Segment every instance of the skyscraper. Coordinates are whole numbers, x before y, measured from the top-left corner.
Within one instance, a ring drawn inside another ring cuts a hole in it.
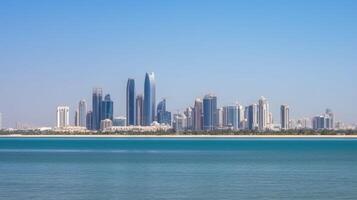
[[[158,103],[157,110],[157,115],[158,123],[163,124],[171,125],[171,112],[168,112],[166,109],[166,99],[164,99]]]
[[[187,126],[187,130],[193,130],[194,126],[194,112],[192,108],[193,107],[188,107],[184,113],[186,116],[186,120],[187,120],[186,124]]]
[[[92,111],[88,111],[86,115],[86,128],[89,130],[93,130],[93,127],[92,122],[93,122],[92,118],[93,114]]]
[[[146,126],[150,126],[153,121],[155,121],[155,117],[156,99],[156,86],[154,73],[153,72],[151,73],[146,73],[144,89],[144,111],[143,109],[144,115],[143,113],[144,119],[144,125]]]
[[[79,112],[77,109],[75,112],[75,117],[74,124],[75,126],[79,126]]]
[[[136,125],[136,108],[135,104],[136,99],[135,92],[135,80],[133,79],[128,79],[127,83],[126,94],[126,115],[127,125]]]
[[[258,110],[258,127],[260,131],[266,131],[264,130],[268,129],[269,121],[269,105],[267,101],[264,97],[261,97],[261,99],[259,99]]]
[[[203,129],[207,131],[212,130],[214,130],[216,127],[217,106],[217,97],[209,94],[210,95],[206,95],[203,100]]]
[[[95,88],[93,89],[92,102],[92,130],[98,130],[100,129],[101,115],[102,96],[102,89],[100,88]]]
[[[58,107],[57,108],[57,128],[61,128],[69,126],[69,107],[65,106],[60,106]]]
[[[142,95],[138,95],[136,98],[136,125],[141,126],[143,125],[143,114],[144,104],[144,100]]]
[[[256,130],[258,127],[258,108],[257,104],[253,104],[248,107],[248,114],[247,112],[248,116],[247,120],[248,122],[248,129],[251,130]]]
[[[290,113],[289,106],[287,105],[281,105],[280,113],[281,121],[281,129],[284,130],[288,130],[289,128],[290,115],[289,111]]]
[[[203,118],[203,103],[201,99],[197,99],[195,100],[194,109],[194,130],[197,131],[201,131],[203,127],[203,122],[202,124]]]
[[[113,101],[111,99],[109,94],[107,94],[101,104],[101,120],[110,119],[108,120],[113,120]]]
[[[77,124],[81,127],[86,127],[86,123],[87,107],[86,102],[85,100],[81,100],[79,103],[78,110],[79,114],[78,112],[78,120],[79,124]]]
[[[331,109],[327,108],[325,113],[327,114],[325,115],[328,115],[330,119],[329,129],[334,129],[335,127],[334,122],[335,124],[334,119],[334,115]]]
[[[234,130],[239,130],[240,118],[240,110],[238,105],[230,105],[232,106],[227,106],[223,108],[224,110],[224,126],[226,127],[230,127]]]

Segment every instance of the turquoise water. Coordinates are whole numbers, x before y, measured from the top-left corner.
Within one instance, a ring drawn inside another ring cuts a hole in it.
[[[129,139],[121,138],[117,139],[105,138],[0,138],[0,199],[44,199],[48,200],[55,199],[96,199],[100,200],[109,199],[132,200],[173,199],[184,200],[264,199],[357,199],[357,140],[353,139],[161,139],[137,138]]]

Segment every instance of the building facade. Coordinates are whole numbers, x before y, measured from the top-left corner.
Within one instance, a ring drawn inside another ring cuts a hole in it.
[[[156,89],[155,76],[153,72],[151,73],[146,73],[144,88],[144,124],[145,126],[149,126],[155,121],[155,117],[156,111],[155,113],[156,103]]]
[[[164,99],[158,103],[157,110],[157,120],[159,124],[162,124],[171,125],[171,112],[167,111],[166,108],[166,99]]]
[[[101,104],[101,120],[103,120],[108,119],[113,120],[113,114],[114,116],[113,109],[114,111],[113,104],[113,100],[112,102],[111,98],[109,94],[107,94]]]
[[[203,100],[203,130],[208,131],[215,130],[216,128],[217,120],[216,122],[217,110],[217,97],[213,95],[206,95]]]
[[[64,128],[69,126],[69,107],[67,106],[60,106],[58,107],[57,108],[57,128]]]
[[[100,129],[101,115],[102,95],[103,96],[102,92],[102,88],[95,88],[93,89],[92,100],[92,130],[98,130]]]
[[[126,124],[129,125],[136,125],[136,103],[135,84],[135,80],[133,79],[128,79],[127,83],[126,94],[126,120],[127,120]]]
[[[201,131],[203,128],[203,101],[200,99],[196,99],[194,105],[194,130],[197,131]]]
[[[87,105],[85,100],[81,100],[79,103],[78,108],[78,126],[82,127],[86,127],[86,121],[87,109]]]
[[[144,121],[143,120],[144,116],[143,118],[144,101],[144,99],[142,95],[138,95],[136,98],[136,125],[139,126],[143,126]]]

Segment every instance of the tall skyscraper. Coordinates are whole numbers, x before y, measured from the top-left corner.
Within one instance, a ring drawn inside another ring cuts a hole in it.
[[[268,129],[269,121],[269,105],[267,101],[264,97],[261,97],[261,99],[259,99],[258,110],[258,126],[260,131],[266,131],[264,130]]]
[[[102,96],[102,89],[100,88],[95,88],[93,89],[92,102],[92,130],[98,130],[100,129],[101,115]]]
[[[111,99],[109,94],[107,94],[101,104],[101,120],[105,120],[108,119],[113,120],[113,101]]]
[[[81,100],[79,103],[78,110],[78,120],[79,124],[77,124],[81,127],[86,127],[86,121],[87,109],[87,105],[85,100]]]
[[[138,95],[136,98],[136,125],[141,126],[142,126],[144,122],[143,121],[143,114],[144,104],[144,100],[142,95]]]
[[[166,99],[164,99],[158,103],[157,110],[157,115],[158,123],[163,124],[171,125],[171,112],[168,112],[166,109]]]
[[[60,106],[58,107],[57,108],[57,128],[61,128],[69,126],[69,107],[65,106]]]
[[[173,122],[173,129],[177,132],[179,132],[187,130],[187,119],[185,114],[181,113],[176,113],[178,114],[174,114],[173,119],[174,119]]]
[[[334,119],[334,115],[331,109],[326,109],[326,115],[328,115],[330,119],[329,129],[334,129],[335,127],[334,122],[335,124]]]
[[[144,89],[144,125],[146,126],[150,126],[153,121],[155,121],[155,117],[156,99],[156,86],[154,73],[153,72],[151,73],[146,73]]]
[[[248,107],[248,119],[247,117],[248,125],[248,129],[251,130],[256,130],[258,127],[258,108],[257,104],[253,104]]]
[[[127,125],[136,125],[136,108],[135,104],[136,99],[135,90],[135,80],[133,79],[128,79],[127,83],[126,94],[126,115]]]
[[[186,120],[187,120],[186,124],[187,126],[187,130],[193,130],[194,128],[194,112],[192,108],[193,107],[188,107],[184,113],[186,116]]]
[[[79,111],[77,110],[76,109],[75,114],[74,125],[77,126],[79,126]]]
[[[287,105],[282,105],[280,109],[281,125],[281,129],[283,130],[287,130],[289,129],[290,113],[289,106]]]
[[[195,100],[194,109],[194,130],[197,131],[201,131],[203,128],[203,103],[201,99],[197,99]]]
[[[93,130],[93,127],[92,122],[93,122],[92,118],[93,114],[92,111],[88,111],[86,115],[86,128],[89,130]]]
[[[214,130],[216,127],[217,106],[217,97],[213,95],[206,95],[203,100],[203,129],[207,131],[212,130]]]

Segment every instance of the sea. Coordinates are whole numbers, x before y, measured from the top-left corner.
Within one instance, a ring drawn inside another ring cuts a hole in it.
[[[0,200],[43,200],[115,200],[202,200],[277,199],[299,200],[304,199],[324,200],[329,199],[357,199],[357,139],[319,138],[75,138],[67,137],[65,138],[0,138]]]

